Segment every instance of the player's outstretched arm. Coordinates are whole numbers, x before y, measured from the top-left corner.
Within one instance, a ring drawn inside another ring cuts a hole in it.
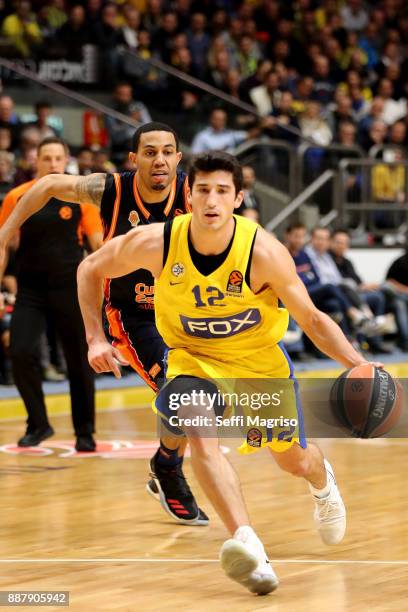
[[[20,199],[3,225],[0,217],[0,245],[6,246],[16,232],[28,218],[43,208],[52,197],[72,203],[84,204],[91,203],[100,206],[105,186],[106,173],[95,173],[87,176],[74,176],[59,174],[50,174],[38,180]],[[2,207],[7,203],[7,195]]]
[[[255,290],[259,290],[264,285],[269,285],[288,310],[291,315],[316,346],[327,355],[348,368],[364,363],[366,359],[354,349],[337,324],[327,315],[316,308],[312,302],[303,283],[297,275],[293,260],[286,248],[263,230],[259,230],[255,244],[251,274],[251,284]]]
[[[163,224],[155,224],[137,228],[122,236],[112,239],[97,251],[85,259],[78,268],[78,295],[89,349],[88,358],[91,367],[98,373],[112,371],[116,377],[120,377],[120,371],[116,361],[124,363],[119,352],[107,342],[102,325],[100,306],[102,300],[101,289],[104,278],[114,278],[126,275],[139,268],[148,269],[156,278],[162,270],[163,250]]]

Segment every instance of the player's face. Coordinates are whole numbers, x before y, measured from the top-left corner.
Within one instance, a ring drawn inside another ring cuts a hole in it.
[[[197,171],[192,190],[192,202],[193,216],[203,228],[217,230],[230,220],[235,209],[239,207],[242,202],[243,196],[243,192],[236,193],[232,175],[231,173],[221,170],[207,173]]]
[[[64,173],[67,162],[67,157],[65,149],[62,144],[54,143],[52,144],[48,144],[42,147],[41,148],[38,154],[37,165],[37,174],[39,178],[51,173],[61,174]]]
[[[157,191],[162,191],[168,187],[176,175],[177,164],[181,161],[182,153],[177,151],[176,142],[173,134],[165,131],[152,131],[141,135],[137,152],[129,154],[129,159],[136,165],[139,179],[148,190]]]

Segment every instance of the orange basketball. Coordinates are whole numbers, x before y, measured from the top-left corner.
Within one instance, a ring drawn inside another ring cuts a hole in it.
[[[377,437],[388,433],[397,423],[401,415],[403,407],[403,394],[401,385],[391,377],[389,373],[370,364],[362,364],[346,371],[336,380],[331,390],[330,401],[332,411],[342,427],[350,432],[352,436],[363,438]]]

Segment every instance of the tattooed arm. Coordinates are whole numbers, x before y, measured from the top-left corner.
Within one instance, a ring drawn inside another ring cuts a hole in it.
[[[56,198],[60,200],[72,203],[91,203],[100,206],[105,187],[106,173],[96,173],[83,177],[58,174],[50,174],[40,179],[24,194],[0,229],[0,257],[1,249],[5,247],[16,232],[27,219],[44,207],[51,198]]]

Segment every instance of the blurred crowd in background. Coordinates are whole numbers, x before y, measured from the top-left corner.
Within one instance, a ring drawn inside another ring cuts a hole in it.
[[[195,77],[254,107],[262,120],[250,114],[238,113],[234,118],[234,127],[241,128],[228,143],[233,145],[256,132],[297,143],[298,135],[281,127],[297,128],[302,135],[321,145],[337,142],[348,146],[359,145],[367,152],[373,145],[390,143],[400,146],[404,156],[407,143],[408,9],[405,0],[351,0],[243,1],[223,0],[136,0],[109,2],[90,0],[79,2],[56,0],[41,2],[0,0],[0,49],[3,56],[26,58],[35,57],[81,61],[86,45],[94,45],[99,51],[103,68],[100,84],[106,88],[128,77],[134,89],[132,103],[119,95],[114,100],[115,106],[141,121],[149,120],[144,108],[137,101],[159,105],[192,114],[197,108],[210,110],[218,102],[187,82],[168,77],[151,67],[137,64],[136,59],[157,58],[188,76]],[[225,129],[225,118],[220,115],[210,117],[206,136],[197,135],[193,142],[193,150],[199,151],[210,142],[209,134]],[[124,51],[132,51],[132,56],[123,55]]]

